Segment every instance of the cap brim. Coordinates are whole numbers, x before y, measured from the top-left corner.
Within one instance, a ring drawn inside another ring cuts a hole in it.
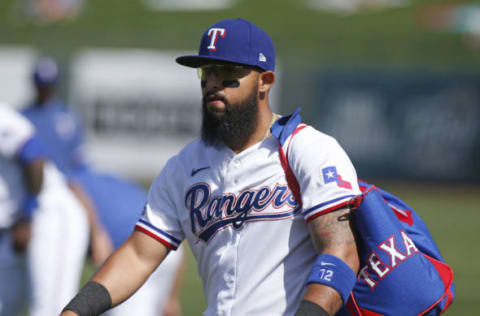
[[[241,65],[245,65],[247,64],[243,64],[227,59],[229,58],[221,58],[212,56],[212,57],[208,56],[188,55],[186,56],[181,56],[177,58],[176,57],[176,62],[184,66],[195,68],[214,63],[215,61],[228,62]]]

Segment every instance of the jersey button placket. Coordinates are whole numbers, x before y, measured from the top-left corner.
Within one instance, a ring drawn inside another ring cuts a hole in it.
[[[238,179],[238,175],[240,174],[239,170],[241,167],[241,161],[238,159],[233,159],[232,166],[233,164],[234,173],[233,182],[236,186],[237,185],[239,181]]]
[[[233,230],[234,232],[229,248],[229,253],[230,265],[225,275],[225,281],[228,286],[230,294],[230,298],[231,298],[227,304],[227,308],[228,312],[227,315],[231,315],[233,307],[235,303],[236,295],[236,281],[238,265],[238,250],[240,239],[241,231]]]
[[[223,258],[226,262],[225,263],[228,268],[224,271],[224,281],[227,286],[227,289],[225,293],[225,298],[229,297],[225,302],[224,309],[225,313],[220,315],[231,315],[232,307],[233,309],[236,293],[236,283],[238,252],[238,246],[239,246],[241,230],[237,230],[232,227],[228,227],[230,228],[224,232],[230,234],[228,245],[226,252]],[[239,182],[238,178],[241,173],[241,169],[242,163],[238,158],[232,157],[226,165],[224,177],[225,184],[224,188],[224,192],[234,193],[234,194],[238,195],[238,186]]]

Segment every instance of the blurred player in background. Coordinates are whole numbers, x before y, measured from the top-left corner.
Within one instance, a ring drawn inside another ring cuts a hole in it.
[[[63,176],[49,161],[44,159],[42,147],[30,122],[8,105],[0,104],[0,289],[0,315],[11,316],[20,315],[22,310],[28,306],[31,316],[56,315],[78,287],[88,243],[87,219],[81,206],[68,188]]]
[[[80,121],[55,94],[59,76],[59,70],[55,61],[50,58],[41,58],[37,64],[32,75],[33,82],[36,92],[36,98],[34,103],[23,111],[24,115],[37,127],[39,137],[44,143],[47,154],[59,167],[69,180],[69,185],[89,211],[93,227],[91,236],[92,244],[92,258],[95,265],[100,265],[113,250],[106,245],[105,234],[115,248],[121,245],[127,238],[132,231],[146,201],[146,191],[138,185],[114,175],[93,170],[86,161],[84,153],[84,131]],[[170,257],[167,264],[162,268],[169,277],[161,280],[154,274],[147,283],[144,290],[140,291],[126,303],[111,311],[111,315],[132,315],[135,311],[141,315],[160,315],[163,310],[168,311],[167,315],[179,315],[178,288],[177,284],[179,280],[181,272],[180,266],[183,261],[183,251]],[[100,241],[97,247],[95,238],[99,236]]]
[[[66,176],[70,188],[87,212],[89,220],[92,257],[95,264],[99,265],[106,259],[113,249],[110,239],[102,224],[98,219],[94,205],[90,198],[83,188],[71,177],[71,170],[82,167],[86,165],[83,150],[84,137],[83,130],[78,119],[57,96],[57,86],[59,71],[57,63],[52,58],[40,58],[32,73],[32,81],[35,91],[35,98],[32,104],[24,109],[23,113],[36,128],[37,134],[43,145],[47,156],[59,169]]]

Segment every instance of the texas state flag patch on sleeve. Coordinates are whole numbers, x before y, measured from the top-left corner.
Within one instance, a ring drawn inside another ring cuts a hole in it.
[[[342,179],[341,175],[337,172],[337,170],[335,166],[330,166],[322,169],[322,172],[325,185],[326,184],[333,182],[334,182],[338,185],[336,186],[343,188],[352,189],[351,183],[347,181]]]

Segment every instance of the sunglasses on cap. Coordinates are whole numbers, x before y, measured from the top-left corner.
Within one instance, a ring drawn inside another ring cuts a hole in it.
[[[201,80],[202,88],[206,83],[207,78],[213,73],[218,79],[222,81],[224,87],[238,87],[239,85],[238,79],[247,76],[254,67],[248,66],[239,65],[221,64],[210,64],[197,68],[197,72],[198,78]]]

